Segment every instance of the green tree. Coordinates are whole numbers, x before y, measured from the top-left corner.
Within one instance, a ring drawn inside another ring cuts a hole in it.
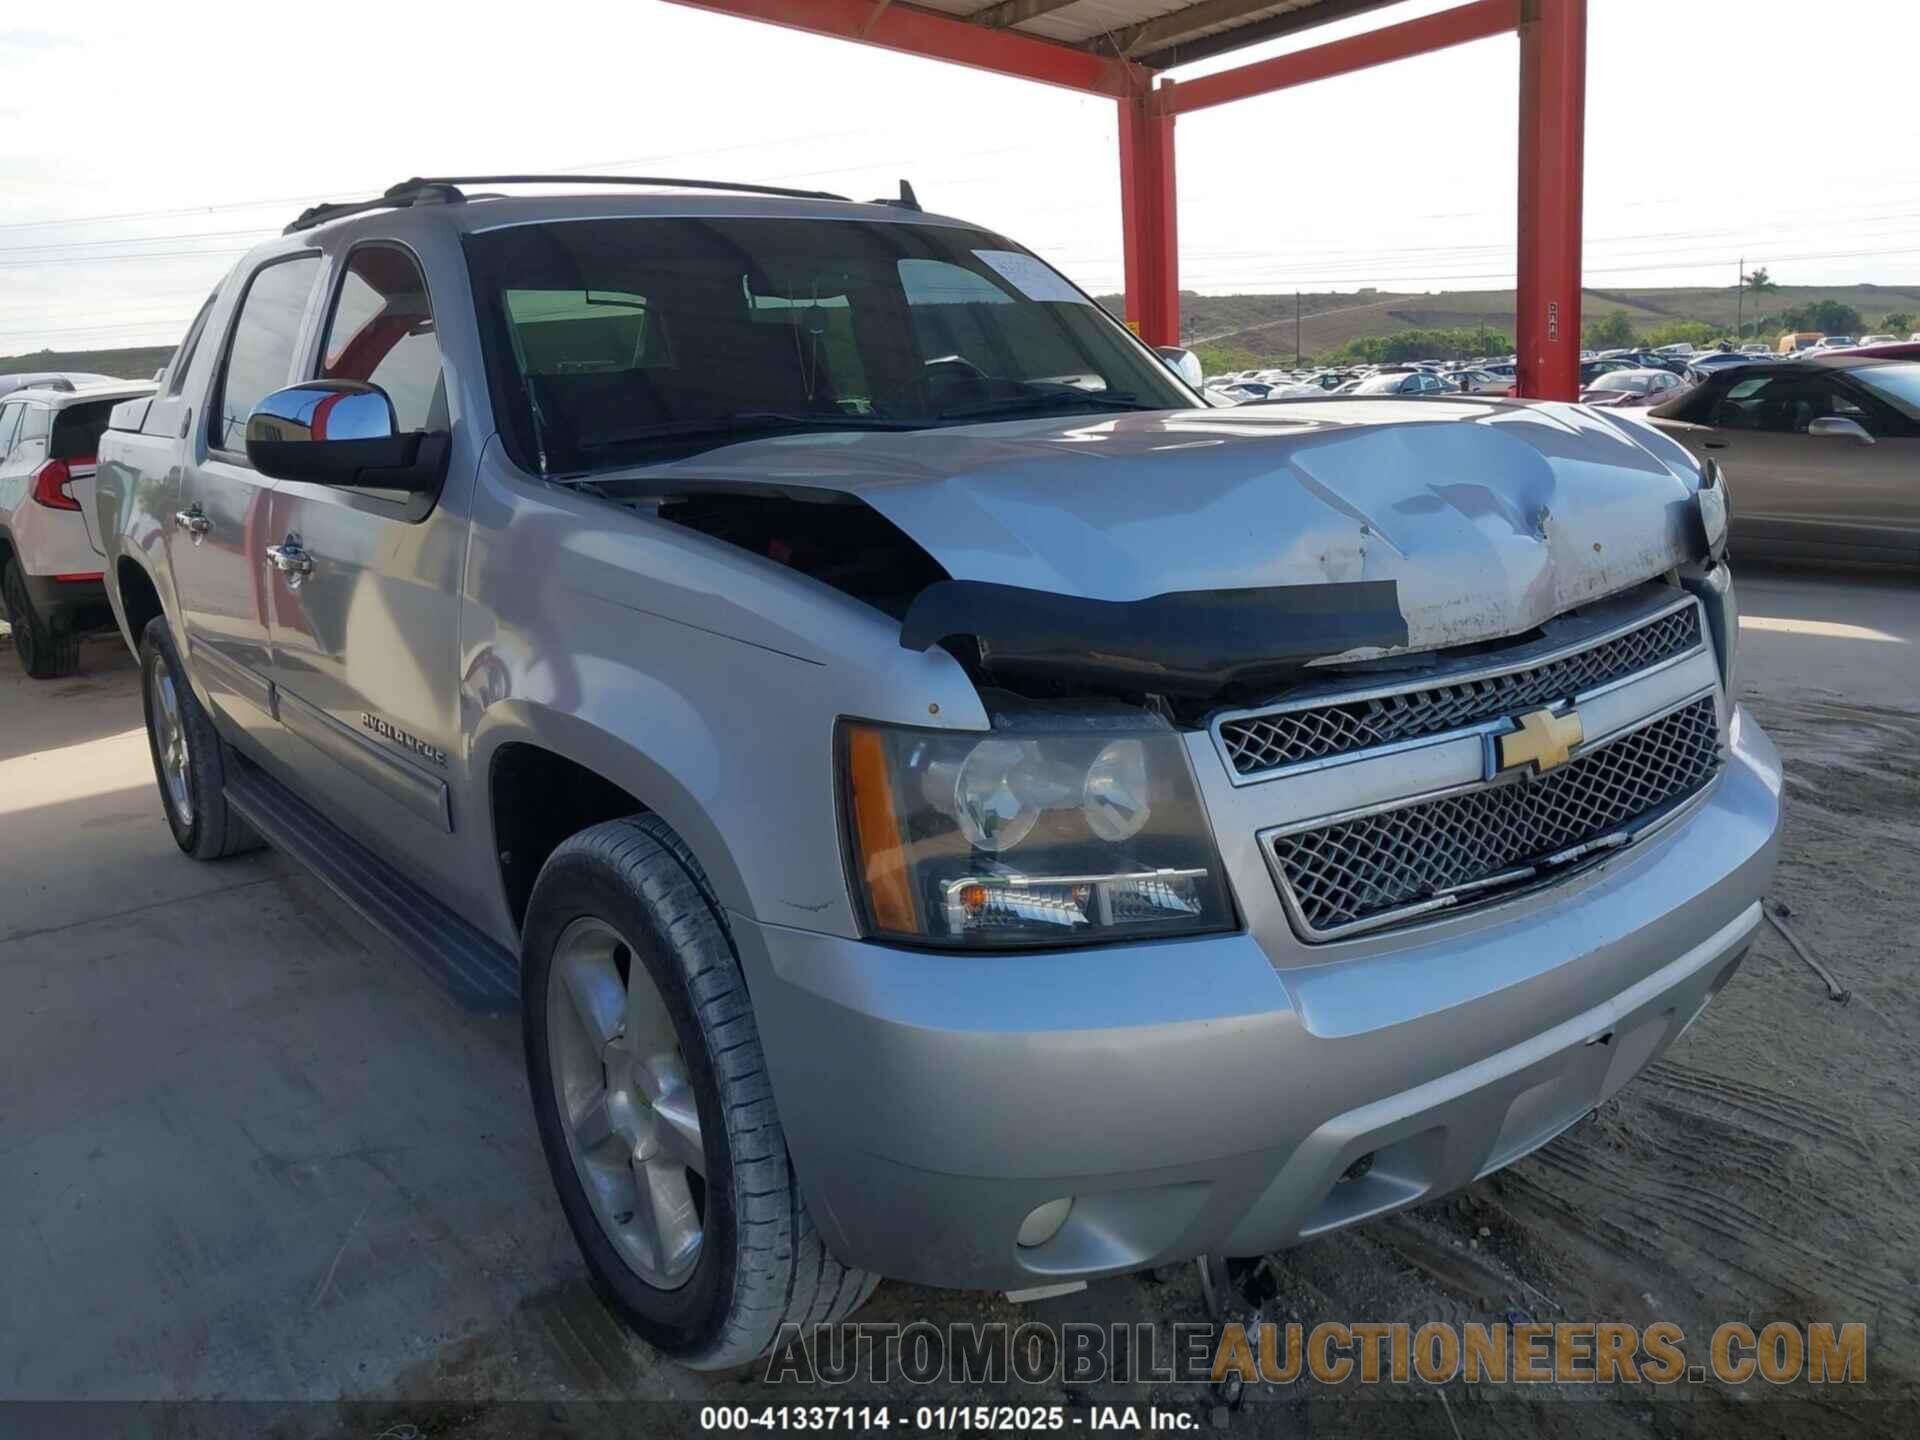
[[[1666,322],[1648,332],[1646,341],[1651,347],[1683,343],[1699,346],[1711,345],[1720,337],[1720,328],[1701,321],[1675,320]]]
[[[1909,334],[1920,332],[1920,317],[1911,312],[1890,312],[1883,317],[1879,329],[1883,332],[1892,333],[1904,339]]]
[[[1274,363],[1265,359],[1254,351],[1243,346],[1218,343],[1202,343],[1191,347],[1201,362],[1203,372],[1209,379],[1220,374],[1258,368]]]
[[[1758,267],[1744,276],[1745,289],[1756,296],[1776,291],[1778,287],[1770,278],[1768,270],[1764,267]]]
[[[1784,329],[1795,331],[1815,331],[1825,334],[1856,335],[1863,329],[1861,313],[1852,306],[1829,299],[1808,302],[1785,311],[1780,318]]]
[[[1616,310],[1588,321],[1583,328],[1583,343],[1587,348],[1599,350],[1630,347],[1636,343],[1635,334],[1632,324],[1624,311]]]
[[[1361,336],[1317,357],[1320,364],[1388,363],[1424,359],[1462,359],[1511,353],[1514,347],[1512,336],[1485,326],[1471,328],[1411,329],[1384,336]]]

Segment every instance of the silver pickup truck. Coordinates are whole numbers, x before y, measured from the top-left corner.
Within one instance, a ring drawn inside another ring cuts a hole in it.
[[[644,1337],[692,1366],[732,1366],[765,1352],[785,1324],[840,1319],[885,1275],[940,1286],[1030,1290],[1198,1256],[1256,1256],[1461,1187],[1551,1140],[1618,1090],[1696,1019],[1748,950],[1774,863],[1782,777],[1774,748],[1736,704],[1725,479],[1648,426],[1579,406],[1397,396],[1212,409],[1154,352],[1017,243],[916,207],[723,186],[558,196],[443,179],[308,213],[236,266],[194,323],[154,397],[121,405],[100,451],[96,502],[113,607],[140,660],[162,806],[182,850],[208,861],[269,841],[309,866],[473,1007],[520,1010],[534,1111],[560,1202],[595,1282]]]

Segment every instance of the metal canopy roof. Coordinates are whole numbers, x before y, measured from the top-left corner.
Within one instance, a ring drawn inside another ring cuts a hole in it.
[[[990,0],[915,0],[898,8],[932,11],[990,30],[1009,31],[1157,70],[1195,61],[1387,5],[1393,0]]]

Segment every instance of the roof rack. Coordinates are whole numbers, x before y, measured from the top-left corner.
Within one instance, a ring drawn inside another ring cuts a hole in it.
[[[847,201],[848,197],[830,192],[747,183],[670,177],[566,174],[513,174],[479,176],[415,177],[390,187],[381,197],[363,201],[319,204],[304,210],[282,233],[292,234],[338,218],[385,208],[405,208],[424,203],[462,203],[469,198],[460,186],[522,184],[583,185],[612,185],[726,191],[790,198]]]

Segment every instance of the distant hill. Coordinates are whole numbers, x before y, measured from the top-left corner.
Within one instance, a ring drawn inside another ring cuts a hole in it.
[[[0,358],[0,375],[33,371],[81,371],[131,379],[148,379],[166,362],[173,350],[171,346],[88,351],[58,351],[44,350],[33,354]]]
[[[1300,351],[1309,357],[1365,336],[1388,336],[1400,331],[1486,326],[1512,334],[1516,302],[1513,290],[1404,293],[1365,291],[1300,295]],[[1181,292],[1181,332],[1184,345],[1208,344],[1254,354],[1263,364],[1292,360],[1295,346],[1295,296],[1291,294],[1205,295]],[[1583,293],[1583,318],[1589,321],[1620,310],[1638,330],[1646,330],[1673,320],[1696,320],[1733,330],[1737,301],[1733,287],[1660,289],[1589,289]],[[1856,308],[1870,325],[1890,311],[1920,311],[1920,285],[1861,285],[1827,287],[1783,285],[1759,298],[1759,309],[1769,314],[1812,301],[1832,299]],[[1100,303],[1116,314],[1121,312],[1120,296],[1103,296]],[[1743,313],[1750,323],[1755,314],[1756,296],[1747,294]]]
[[[1403,293],[1364,291],[1300,295],[1300,349],[1309,357],[1366,336],[1389,336],[1399,331],[1488,327],[1512,334],[1516,301],[1512,290]],[[1181,293],[1182,342],[1250,353],[1261,363],[1290,362],[1294,354],[1295,297],[1292,293],[1211,295]],[[1732,331],[1737,306],[1733,287],[1660,289],[1590,289],[1584,292],[1583,310],[1586,321],[1620,310],[1641,331],[1675,320],[1701,321]],[[1828,287],[1781,286],[1759,298],[1759,308],[1770,315],[1811,301],[1834,300],[1856,308],[1870,326],[1890,311],[1920,312],[1920,285],[1859,285]],[[168,359],[171,346],[98,351],[43,352],[0,359],[0,374],[32,370],[83,370],[130,378],[148,378]],[[1100,303],[1115,314],[1123,312],[1121,296],[1101,296]],[[1744,312],[1751,321],[1757,299],[1749,292]]]

